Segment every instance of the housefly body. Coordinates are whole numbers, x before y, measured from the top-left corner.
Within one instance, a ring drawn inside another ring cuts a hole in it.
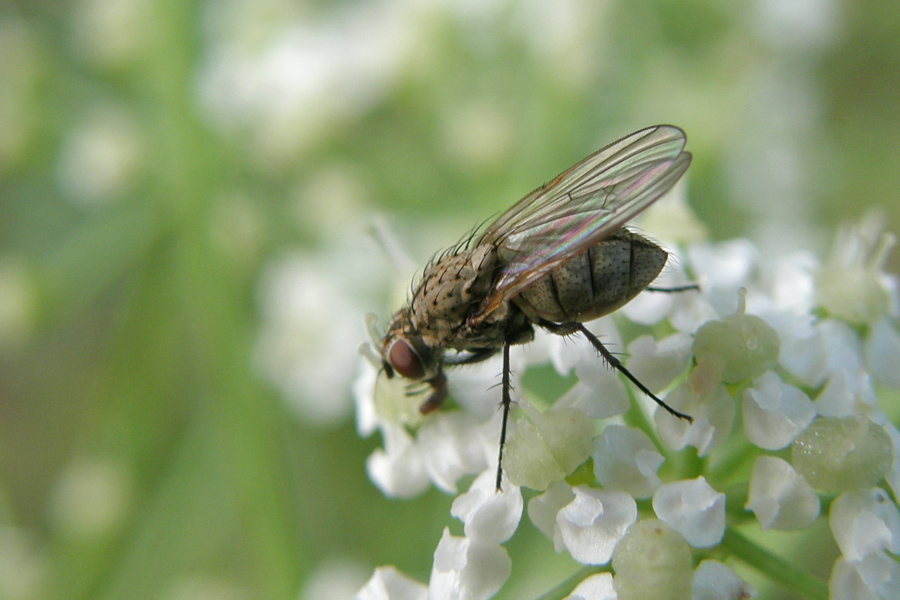
[[[668,406],[637,380],[583,323],[618,310],[651,284],[666,263],[668,252],[623,225],[658,199],[678,181],[690,164],[691,154],[684,151],[685,135],[678,127],[662,125],[639,130],[597,151],[519,201],[471,239],[436,257],[425,270],[408,303],[394,314],[381,344],[381,361],[385,374],[428,384],[431,392],[419,409],[424,413],[438,408],[448,393],[444,366],[475,363],[502,352],[503,360],[501,405],[503,410],[496,485],[500,490],[502,453],[510,404],[510,346],[532,341],[535,325],[557,335],[582,334],[607,362],[674,417],[692,419]]]

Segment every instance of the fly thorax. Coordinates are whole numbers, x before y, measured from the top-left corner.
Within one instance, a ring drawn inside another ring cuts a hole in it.
[[[412,300],[412,316],[415,327],[435,343],[446,344],[465,323],[468,315],[489,292],[492,282],[496,253],[491,246],[480,246],[470,250],[465,250],[442,258],[426,270]]]

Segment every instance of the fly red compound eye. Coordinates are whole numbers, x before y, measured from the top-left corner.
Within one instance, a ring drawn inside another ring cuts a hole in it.
[[[405,378],[413,380],[418,380],[423,378],[425,374],[421,359],[412,347],[404,339],[396,339],[391,346],[388,353],[389,362],[395,371]]]

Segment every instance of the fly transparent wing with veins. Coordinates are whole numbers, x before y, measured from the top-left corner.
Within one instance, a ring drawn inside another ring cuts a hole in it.
[[[476,240],[475,245],[490,244],[497,247],[503,266],[500,278],[471,321],[475,323],[549,271],[614,232],[660,197],[673,186],[689,166],[692,155],[683,151],[686,135],[675,126],[660,125],[635,132],[596,152],[524,198],[504,213]]]

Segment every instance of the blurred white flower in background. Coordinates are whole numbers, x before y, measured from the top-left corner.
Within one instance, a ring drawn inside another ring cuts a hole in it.
[[[381,251],[372,238],[363,233],[355,235],[351,232],[331,241],[322,251],[295,250],[269,262],[264,269],[259,288],[261,322],[257,344],[256,361],[260,370],[282,393],[305,421],[321,425],[335,425],[347,420],[353,409],[349,383],[357,375],[358,365],[354,351],[365,333],[358,318],[352,318],[366,311],[368,298],[384,289],[384,279],[390,280]]]
[[[85,206],[102,205],[120,198],[131,190],[141,172],[141,164],[143,157],[143,143],[142,134],[133,117],[121,108],[106,106],[94,110],[83,118],[66,136],[61,143],[56,170],[60,189],[72,200]]]

